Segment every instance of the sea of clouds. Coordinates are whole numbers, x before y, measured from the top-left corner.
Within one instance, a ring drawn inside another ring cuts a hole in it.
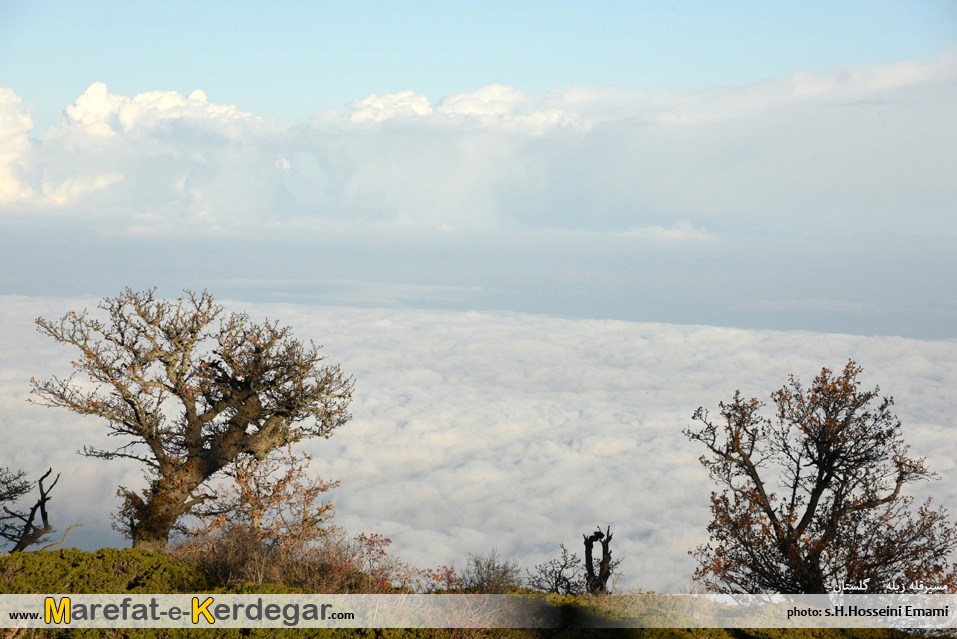
[[[688,584],[695,564],[686,551],[707,540],[709,481],[697,458],[703,451],[681,435],[698,405],[715,410],[736,391],[765,400],[793,373],[807,383],[824,367],[840,370],[851,357],[864,367],[863,385],[893,396],[912,455],[924,457],[942,480],[912,486],[912,494],[957,511],[957,436],[953,419],[953,389],[957,387],[957,341],[912,339],[559,318],[526,314],[224,303],[230,311],[247,311],[257,322],[267,317],[292,326],[296,336],[324,345],[323,352],[356,380],[352,420],[327,439],[311,440],[303,448],[316,455],[311,469],[324,478],[343,482],[330,496],[337,509],[336,521],[352,532],[378,532],[393,540],[392,550],[422,568],[455,562],[460,567],[469,553],[496,551],[528,568],[556,556],[560,542],[582,555],[581,535],[610,524],[625,586],[675,593]],[[87,549],[127,543],[110,530],[109,515],[117,506],[116,487],[143,485],[137,467],[124,462],[104,462],[75,455],[83,445],[116,446],[99,421],[28,404],[30,378],[67,374],[73,353],[34,331],[35,317],[59,317],[70,309],[95,308],[97,300],[0,296],[0,433],[3,443],[0,465],[28,470],[34,479],[49,466],[62,475],[49,507],[57,530],[80,522],[68,542]]]

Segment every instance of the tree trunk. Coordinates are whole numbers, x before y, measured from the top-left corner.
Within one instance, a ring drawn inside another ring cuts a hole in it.
[[[188,510],[187,503],[189,501],[193,484],[199,485],[194,481],[188,484],[183,480],[177,483],[186,484],[185,488],[175,489],[164,488],[164,479],[153,484],[149,500],[145,502],[136,494],[128,492],[126,497],[132,500],[131,518],[129,532],[133,542],[133,547],[158,552],[166,552],[170,535],[178,519]]]
[[[168,539],[154,539],[150,540],[133,538],[133,542],[132,547],[160,553],[165,552],[168,546]]]
[[[607,582],[611,575],[613,567],[609,545],[613,535],[608,526],[607,533],[598,530],[590,536],[584,536],[586,567],[586,585],[587,593],[592,595],[603,594],[607,591]],[[602,547],[602,558],[599,564],[599,571],[596,576],[594,568],[593,551],[594,543],[600,540]]]

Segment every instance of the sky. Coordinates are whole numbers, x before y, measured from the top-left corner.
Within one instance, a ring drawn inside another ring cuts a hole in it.
[[[175,294],[187,287],[248,301],[521,312],[571,317],[934,338],[956,337],[955,221],[957,146],[957,9],[951,2],[739,3],[453,3],[279,3],[115,3],[1,2],[0,15],[0,294],[109,295],[127,285]]]
[[[343,482],[340,518],[397,538],[417,558],[485,550],[495,543],[525,559],[545,559],[552,541],[524,529],[482,528],[493,506],[477,506],[460,528],[434,514],[446,497],[426,485],[458,485],[448,473],[500,488],[520,480],[535,487],[502,513],[537,512],[526,526],[559,526],[551,513],[562,500],[544,461],[557,454],[586,486],[599,467],[660,486],[658,475],[693,477],[695,457],[635,457],[637,450],[674,450],[693,408],[750,387],[767,395],[790,371],[807,375],[866,351],[877,384],[915,389],[932,414],[907,405],[929,447],[951,445],[943,380],[952,380],[957,313],[957,7],[950,1],[548,3],[102,2],[0,2],[0,311],[2,317],[4,401],[18,406],[30,375],[45,375],[67,356],[42,349],[27,329],[41,307],[52,315],[131,287],[168,296],[206,288],[232,308],[283,309],[296,329],[347,356],[376,399],[357,394],[356,418],[328,463]],[[687,505],[672,520],[660,503],[627,536],[626,556],[665,552],[682,585],[690,572],[681,550],[707,524],[699,494],[671,495]],[[584,516],[566,525],[569,542],[602,519],[626,527],[627,513],[604,514],[594,488],[569,497]],[[370,469],[414,484],[424,515],[396,495],[364,503],[359,494],[373,489]],[[569,339],[577,362],[598,387],[589,392],[536,371],[564,370]],[[455,354],[491,340],[499,358],[445,370]],[[369,466],[358,460],[384,436],[402,451]],[[28,452],[81,472],[72,449]],[[443,452],[413,453],[416,428],[433,433]],[[11,407],[0,423],[5,434],[36,418]],[[490,437],[485,466],[459,458]],[[760,363],[729,379],[723,367],[738,360]],[[76,424],[49,415],[44,438]],[[118,479],[83,469],[111,496]],[[647,390],[618,390],[615,371]],[[695,349],[702,353],[669,361],[670,348]],[[671,577],[649,577],[649,586],[676,587]],[[388,504],[398,505],[376,522],[371,510]]]

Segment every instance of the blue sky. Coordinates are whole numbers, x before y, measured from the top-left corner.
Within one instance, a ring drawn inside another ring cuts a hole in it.
[[[173,295],[184,288],[205,288],[246,301],[512,311],[581,317],[934,338],[957,337],[957,189],[952,176],[957,157],[957,11],[953,2],[723,3],[374,3],[1,3],[0,15],[0,293],[27,295],[107,295],[129,284]]]
[[[410,90],[433,99],[492,83],[507,84],[534,94],[574,84],[693,89],[721,85],[740,86],[801,70],[819,72],[835,66],[926,58],[953,44],[957,33],[957,7],[950,1],[746,2],[371,2],[167,2],[162,4],[114,1],[83,3],[41,0],[29,3],[0,1],[0,78],[35,107],[45,125],[92,82],[102,82],[124,96],[154,90],[205,91],[212,101],[230,103],[262,116],[304,118],[316,111],[342,108],[348,101],[368,95]]]

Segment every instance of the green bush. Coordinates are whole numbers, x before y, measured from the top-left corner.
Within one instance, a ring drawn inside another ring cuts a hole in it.
[[[209,592],[219,585],[196,565],[177,562],[165,555],[143,550],[106,548],[91,552],[71,548],[54,551],[18,553],[0,556],[0,593],[7,594],[133,593],[146,594]]]
[[[32,629],[16,635],[17,639],[63,639],[105,637],[112,639],[207,639],[288,636],[323,639],[367,638],[388,639],[426,638],[509,637],[515,639],[563,639],[577,637],[611,637],[657,639],[900,639],[912,636],[895,630],[866,629],[862,630],[780,629],[743,630],[739,629],[575,628],[576,623],[594,623],[599,619],[614,623],[625,618],[601,598],[548,595],[547,602],[561,611],[564,620],[570,627],[558,629],[445,630],[441,629],[191,629],[80,629],[76,628]],[[309,592],[300,585],[237,583],[226,588],[194,563],[181,562],[162,554],[142,550],[105,548],[95,552],[68,549],[46,552],[31,552],[0,556],[0,594],[174,594],[178,593],[289,594]]]

